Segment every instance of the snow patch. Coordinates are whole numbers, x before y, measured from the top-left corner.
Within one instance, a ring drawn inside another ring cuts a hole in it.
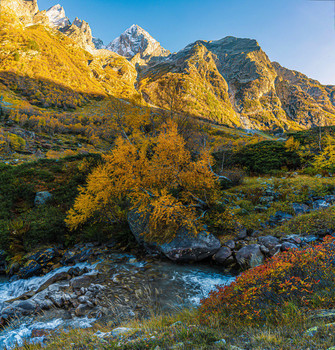
[[[54,27],[59,28],[57,29],[63,28],[69,25],[71,25],[71,23],[68,17],[66,17],[65,11],[63,7],[59,4],[57,4],[46,11],[46,14],[49,19],[51,25]]]

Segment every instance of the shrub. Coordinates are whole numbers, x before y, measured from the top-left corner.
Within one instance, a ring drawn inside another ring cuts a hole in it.
[[[238,168],[233,168],[231,169],[227,169],[222,172],[222,175],[228,178],[228,179],[232,181],[227,184],[230,186],[238,186],[242,184],[246,174],[242,169]]]
[[[278,314],[284,309],[307,309],[332,308],[335,304],[335,291],[334,287],[335,277],[335,239],[328,236],[322,244],[301,251],[293,250],[278,255],[263,265],[242,273],[230,286],[221,286],[211,292],[209,297],[203,300],[199,311],[202,322],[207,323],[216,322],[223,324],[234,322],[253,323],[259,324],[280,322]]]
[[[329,209],[316,211],[302,215],[294,217],[293,219],[274,229],[274,233],[283,235],[295,233],[295,234],[308,235],[318,235],[316,234],[324,235],[329,234],[335,231],[335,207],[330,207]]]
[[[287,169],[292,170],[297,169],[301,164],[300,158],[295,150],[292,151],[287,149],[283,143],[271,141],[265,141],[252,145],[248,145],[234,156],[234,163],[247,168],[251,172],[261,174],[268,174],[272,172],[286,167]]]
[[[14,60],[14,61],[18,62],[20,59],[20,53],[17,51],[16,51],[13,56]]]

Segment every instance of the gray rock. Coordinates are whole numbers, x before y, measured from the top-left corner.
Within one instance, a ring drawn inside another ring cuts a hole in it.
[[[80,304],[76,309],[75,311],[75,315],[78,317],[82,317],[86,315],[91,309],[88,305],[84,304]]]
[[[51,200],[53,196],[50,192],[46,191],[42,191],[44,192],[40,192],[36,193],[35,199],[34,202],[35,206],[44,205],[49,201]]]
[[[293,234],[283,238],[283,241],[287,241],[292,243],[296,245],[300,245],[302,242],[302,240],[300,236],[298,235]]]
[[[229,240],[227,241],[222,245],[229,248],[233,250],[233,248],[234,250],[236,245],[234,240]]]
[[[221,247],[219,251],[213,256],[213,259],[218,263],[227,266],[232,265],[230,264],[234,263],[234,258],[233,258],[231,249],[227,247]]]
[[[61,272],[57,274],[48,279],[45,283],[40,286],[36,292],[37,293],[38,293],[44,290],[53,284],[57,282],[65,280],[68,280],[72,277],[66,272]]]
[[[60,292],[59,293],[55,293],[51,294],[49,298],[57,308],[62,308],[64,305],[65,300],[64,297],[64,293]]]
[[[16,317],[27,316],[32,314],[37,310],[38,306],[34,301],[30,300],[26,300],[22,301],[16,301],[12,303],[8,306],[3,309],[1,314],[1,318],[6,319],[8,319]]]
[[[80,290],[81,294],[85,294],[87,290],[86,288],[90,286],[96,276],[97,275],[85,275],[83,276],[77,277],[73,279],[70,281],[70,285],[76,293],[76,290]]]
[[[85,296],[80,296],[78,299],[78,301],[82,304],[87,304],[91,301],[90,300],[88,296],[84,295]]]
[[[281,251],[287,251],[293,249],[298,249],[298,246],[293,243],[289,242],[284,242],[281,246]]]
[[[293,217],[292,215],[281,211],[279,211],[275,213],[276,214],[269,219],[277,223],[281,223],[292,219]]]
[[[195,236],[184,228],[180,228],[176,234],[175,238],[170,242],[162,244],[148,242],[143,236],[143,233],[148,232],[148,219],[134,210],[128,214],[128,222],[131,230],[134,236],[139,243],[144,246],[147,251],[151,253],[162,254],[171,260],[181,262],[201,261],[202,260],[212,256],[220,249],[221,245],[219,240],[211,234],[205,231],[200,232],[197,236]]]
[[[20,267],[20,263],[16,262],[14,262],[11,266],[9,272],[9,276],[13,276],[14,275],[19,271],[21,266]],[[19,276],[14,276],[17,277]]]
[[[75,263],[87,261],[93,254],[93,249],[89,248],[90,249],[83,249],[79,251],[75,251],[69,250],[63,255],[62,261],[65,265]]]
[[[43,249],[39,251],[33,255],[28,259],[33,260],[42,265],[42,266],[54,259],[56,255],[56,250],[53,248],[49,248],[47,249]]]
[[[247,230],[244,226],[240,225],[238,225],[237,229],[238,235],[237,233],[237,238],[241,240],[245,239],[247,236]]]
[[[34,299],[42,310],[49,310],[54,307],[54,305],[52,301],[48,299],[41,299],[43,298],[39,299],[37,298],[35,299]]]
[[[106,339],[112,337],[112,336],[111,332],[107,332],[107,333],[99,331],[98,331],[93,335],[101,339]]]
[[[316,210],[320,210],[325,209],[331,206],[332,205],[324,200],[315,200],[317,201],[313,202],[313,209]]]
[[[33,260],[30,260],[25,266],[20,269],[18,274],[21,278],[26,279],[39,274],[42,270],[42,266],[40,264]]]
[[[34,312],[35,311],[37,306],[35,302],[31,300],[23,300],[25,301],[20,301],[16,306],[16,308],[21,309],[23,315],[28,315]]]
[[[260,246],[257,244],[254,244],[243,247],[236,253],[236,259],[241,268],[250,268],[261,265],[264,261],[264,256],[260,249]]]
[[[318,241],[320,239],[317,236],[313,235],[308,235],[310,236],[303,237],[303,241],[307,243],[310,243]]]
[[[279,239],[273,236],[263,236],[265,237],[260,237],[258,241],[259,241],[259,244],[265,246],[269,251],[268,255],[273,256],[280,251],[280,243]]]
[[[309,212],[309,208],[308,205],[299,203],[293,203],[291,204],[293,209],[295,213],[295,215],[301,215],[306,213]]]
[[[266,247],[264,245],[260,245],[261,252],[265,255],[270,255],[270,250]]]
[[[134,329],[130,328],[123,327],[120,327],[116,328],[111,331],[111,335],[113,336],[117,336],[131,332]]]

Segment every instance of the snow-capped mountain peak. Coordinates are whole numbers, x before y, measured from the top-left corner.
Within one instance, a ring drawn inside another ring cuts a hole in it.
[[[68,17],[66,17],[64,8],[59,4],[57,4],[46,11],[46,14],[49,19],[51,25],[54,27],[59,28],[57,29],[63,28],[71,24],[71,23]]]
[[[162,47],[159,42],[152,37],[149,33],[139,26],[134,24],[117,38],[112,41],[107,47],[108,50],[115,52],[119,54],[128,58],[132,58],[139,53],[142,57],[151,56],[166,56],[170,54],[170,52]]]

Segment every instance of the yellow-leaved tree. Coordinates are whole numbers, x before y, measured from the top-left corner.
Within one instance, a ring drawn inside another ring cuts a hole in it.
[[[127,202],[128,206],[127,210],[136,210],[142,215],[148,218],[149,228],[145,239],[161,243],[171,241],[180,227],[184,227],[195,234],[201,229],[203,216],[206,211],[216,199],[218,178],[213,172],[211,166],[212,160],[208,151],[203,151],[195,157],[188,150],[184,139],[178,132],[177,124],[169,120],[162,128],[158,136],[150,138],[150,142],[133,142],[127,137],[117,139],[115,147],[110,155],[104,157],[104,163],[94,170],[88,177],[86,186],[82,187],[73,207],[69,212],[66,221],[67,225],[73,230],[91,218],[98,217],[112,221],[123,220],[126,214],[122,209],[122,203]]]
[[[335,139],[332,137],[328,135],[327,138],[326,142],[326,146],[323,150],[319,155],[315,157],[314,164],[315,168],[319,170],[323,170],[333,172],[335,171]]]

